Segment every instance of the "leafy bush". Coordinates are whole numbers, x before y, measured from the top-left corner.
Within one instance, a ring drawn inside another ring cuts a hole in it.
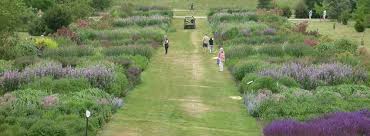
[[[334,46],[335,44],[336,51],[341,53],[345,52],[349,52],[353,54],[356,54],[358,47],[358,45],[348,40],[344,39],[340,39],[340,40],[335,41]]]
[[[60,125],[53,121],[47,120],[41,120],[39,121],[31,127],[28,133],[29,136],[38,136],[42,135],[53,136],[66,136],[67,134],[66,132]]]
[[[44,21],[45,20],[39,19],[35,19],[34,21],[29,24],[28,31],[30,35],[35,36],[39,36],[44,35],[49,32],[50,32],[50,31]]]
[[[41,50],[43,50],[45,48],[56,48],[58,47],[58,43],[53,40],[50,38],[43,37],[41,38],[37,38],[35,41],[36,47]]]
[[[0,73],[2,73],[6,71],[12,70],[13,69],[12,62],[3,60],[0,60]]]
[[[289,6],[286,6],[282,8],[283,12],[283,16],[289,18],[292,16],[292,12]]]
[[[53,32],[54,32],[60,28],[64,26],[64,27],[68,27],[68,25],[72,22],[72,18],[71,13],[64,8],[60,6],[55,6],[57,7],[52,8],[45,12],[45,13],[42,18],[44,21],[47,27]]]
[[[354,26],[356,31],[359,32],[364,32],[366,27],[364,22],[359,20],[357,20]]]
[[[45,11],[54,6],[57,3],[53,0],[26,0],[24,1],[27,6],[30,7],[42,10],[43,11]]]
[[[108,8],[112,5],[113,1],[111,0],[92,0],[91,2],[91,6],[97,10],[101,11]]]
[[[118,97],[125,96],[128,90],[129,88],[130,90],[129,82],[125,74],[125,71],[122,69],[117,69],[115,73],[115,79],[112,83],[111,87],[107,90],[108,93]]]
[[[149,59],[146,57],[140,55],[136,55],[134,56],[130,56],[130,59],[134,62],[135,66],[139,67],[141,70],[144,70],[148,67],[149,63]]]
[[[273,1],[271,0],[258,0],[258,3],[257,8],[268,9],[272,8],[273,6],[271,2]]]
[[[264,46],[259,49],[258,50],[259,53],[266,54],[270,56],[275,56],[273,57],[282,56],[285,54],[283,48],[281,46],[275,45],[271,45],[273,46]]]
[[[14,67],[17,69],[23,69],[27,66],[34,64],[40,61],[40,59],[36,56],[22,56],[24,57],[19,57],[14,60]]]
[[[361,110],[363,111],[351,112],[340,112],[334,113],[313,119],[304,123],[298,122],[291,120],[286,120],[276,121],[270,124],[264,128],[263,132],[265,136],[289,135],[299,135],[303,136],[314,135],[366,135],[370,134],[370,130],[368,129],[368,125],[370,121],[369,117],[370,113],[368,110]]]
[[[82,78],[76,79],[78,78],[65,78],[54,80],[52,78],[49,77],[43,78],[36,80],[22,87],[25,89],[28,88],[36,90],[43,90],[48,91],[52,93],[57,93],[62,94],[66,93],[77,92],[86,89],[90,88],[90,84],[88,81],[88,80]]]
[[[303,0],[300,0],[296,6],[295,9],[295,17],[298,18],[307,18],[308,16],[308,11],[309,11],[307,6]]]
[[[256,72],[256,71],[261,69],[265,64],[263,62],[259,61],[248,61],[250,62],[240,63],[239,63],[234,66],[233,67],[231,71],[233,75],[236,79],[240,81],[241,80],[245,77],[245,74]]]
[[[133,67],[129,67],[126,72],[127,77],[132,87],[133,86],[134,86],[140,83],[141,81],[141,80],[140,76],[142,71],[141,72],[140,68],[132,66]]]

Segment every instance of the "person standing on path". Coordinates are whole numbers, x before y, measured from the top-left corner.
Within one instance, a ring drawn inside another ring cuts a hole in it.
[[[309,12],[309,20],[311,20],[313,13],[313,11],[311,9]]]
[[[212,55],[214,44],[214,39],[212,36],[209,40],[209,50]]]
[[[325,22],[326,18],[327,12],[325,9],[323,12],[323,19]]]
[[[224,69],[225,55],[224,49],[222,48],[220,48],[220,51],[219,51],[217,59],[218,59],[217,62],[218,60],[219,70],[221,73]]]
[[[209,38],[207,34],[203,37],[202,41],[203,43],[203,49],[206,50],[207,50],[209,43]]]
[[[164,41],[165,55],[167,55],[169,46],[169,41],[167,37],[166,37]]]

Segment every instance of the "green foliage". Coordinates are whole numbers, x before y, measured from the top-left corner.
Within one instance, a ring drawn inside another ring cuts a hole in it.
[[[307,6],[303,0],[300,0],[300,3],[299,1],[295,8],[295,17],[298,18],[306,18],[308,17],[308,13],[309,11]]]
[[[35,41],[35,45],[38,49],[42,50],[46,48],[52,48],[50,49],[57,48],[58,48],[58,43],[54,41],[54,40],[50,38],[43,37],[41,38],[37,38]]]
[[[110,7],[111,6],[113,1],[111,0],[92,0],[91,3],[91,7],[95,8],[97,10],[101,11]]]
[[[62,8],[70,10],[68,11],[72,13],[71,16],[72,20],[74,21],[78,19],[81,19],[86,18],[92,15],[94,10],[90,5],[91,0],[70,0],[70,1],[63,4],[62,3]]]
[[[292,16],[292,12],[290,7],[288,6],[286,6],[282,8],[283,12],[283,16],[289,18]]]
[[[27,66],[34,64],[41,61],[40,60],[37,56],[23,56],[21,57],[17,57],[14,61],[14,67],[17,69],[23,69]]]
[[[358,45],[349,40],[345,39],[342,39],[335,41],[335,48],[337,51],[337,52],[341,53],[345,52],[349,52],[353,54],[356,54],[358,47]]]
[[[125,71],[123,69],[119,68],[120,69],[116,69],[115,75],[115,79],[111,86],[107,91],[110,94],[114,96],[121,97],[121,96],[125,96],[128,90],[129,88],[130,90],[129,83],[129,82],[125,74]]]
[[[12,62],[3,60],[0,60],[0,73],[2,73],[6,71],[8,71],[12,69]]]
[[[27,135],[30,136],[66,136],[67,134],[66,132],[60,125],[53,121],[49,120],[41,120],[39,121],[31,127]]]
[[[355,30],[358,32],[364,32],[365,30],[365,25],[364,21],[358,20],[357,20],[354,26]]]
[[[272,1],[273,0],[258,0],[258,3],[257,8],[263,8],[268,9],[273,8]]]
[[[351,18],[351,14],[350,11],[343,11],[339,17],[340,18],[338,18],[343,25],[347,25],[348,24],[348,20],[352,19]]]
[[[144,70],[148,67],[149,63],[149,58],[148,58],[144,56],[138,55],[134,55],[136,56],[132,56],[128,57],[134,62],[134,64],[142,70]]]
[[[28,31],[30,35],[35,36],[39,36],[44,35],[48,32],[50,31],[43,20],[41,19],[35,19],[34,21],[30,23]]]
[[[352,5],[350,0],[324,0],[323,4],[326,5],[327,5],[327,14],[330,18],[335,19],[339,19],[343,12],[348,12],[352,10]]]
[[[58,93],[63,94],[67,93],[76,92],[86,89],[90,88],[91,87],[89,81],[85,79],[68,78],[64,78],[56,80],[53,80],[53,79],[49,77],[45,77],[34,81],[24,86],[21,87],[25,89],[27,89],[28,88],[38,90],[43,90],[48,91],[52,93]]]
[[[38,9],[44,11],[48,10],[50,8],[54,7],[55,4],[56,6],[56,1],[54,0],[23,0],[28,7],[30,7]]]
[[[245,62],[239,63],[232,67],[231,72],[235,78],[236,79],[240,81],[241,80],[245,77],[246,74],[252,73],[265,67],[266,64],[260,61],[247,61],[249,62]]]
[[[267,55],[276,57],[285,55],[284,51],[282,47],[278,45],[272,45],[270,46],[264,46],[259,49],[258,50],[259,53],[263,54],[267,54]]]
[[[57,6],[55,7],[50,9],[46,11],[42,18],[46,26],[53,32],[54,32],[58,29],[64,26],[64,27],[68,27],[69,24],[72,23],[72,13],[70,12],[66,9],[61,6]]]

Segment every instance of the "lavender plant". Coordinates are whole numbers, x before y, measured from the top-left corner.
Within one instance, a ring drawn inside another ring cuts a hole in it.
[[[113,22],[114,26],[120,27],[124,27],[132,25],[145,26],[157,25],[166,24],[170,24],[171,20],[169,17],[157,15],[152,15],[154,16],[134,16],[126,18],[120,19],[118,19]]]
[[[320,85],[335,85],[350,82],[359,82],[359,79],[362,83],[367,80],[367,75],[359,74],[350,66],[338,63],[333,63],[317,65],[306,66],[302,64],[298,63],[288,63],[283,66],[284,67],[271,69],[266,69],[259,72],[259,75],[264,76],[268,76],[278,78],[282,76],[286,76],[291,77],[298,81],[305,89],[313,89]],[[365,73],[364,71],[359,73]]]
[[[308,121],[303,123],[292,120],[286,120],[276,121],[270,124],[264,128],[264,135],[267,136],[364,136],[370,135],[370,112],[367,110],[361,110],[363,111],[351,112],[340,112],[334,113]]]

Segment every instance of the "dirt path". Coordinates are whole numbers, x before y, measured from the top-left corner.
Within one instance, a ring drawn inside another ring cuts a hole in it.
[[[260,135],[260,129],[254,118],[250,117],[247,113],[240,99],[232,99],[239,95],[234,83],[229,72],[221,73],[217,71],[217,67],[212,57],[215,55],[210,55],[201,49],[201,36],[209,30],[205,19],[199,19],[197,30],[183,30],[183,19],[174,19],[173,24],[176,28],[176,32],[169,33],[170,45],[169,55],[165,56],[162,49],[158,50],[156,55],[151,62],[149,69],[143,73],[143,83],[130,93],[126,99],[126,103],[125,107],[116,113],[111,121],[103,130],[99,135],[106,136],[249,136]]]

